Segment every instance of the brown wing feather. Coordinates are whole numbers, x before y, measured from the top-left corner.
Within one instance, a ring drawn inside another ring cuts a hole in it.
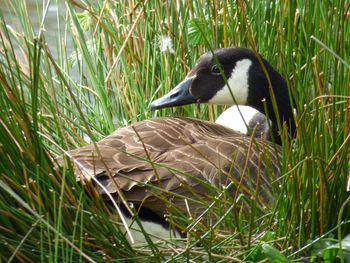
[[[116,193],[118,188],[122,191],[128,201],[140,204],[162,216],[167,210],[166,202],[159,202],[158,196],[180,207],[185,208],[184,197],[191,199],[208,196],[210,184],[215,186],[226,185],[231,181],[237,187],[242,179],[242,191],[248,187],[256,185],[258,174],[260,174],[260,196],[263,200],[269,197],[271,190],[270,180],[279,175],[279,147],[276,154],[272,145],[268,142],[257,139],[253,144],[249,137],[217,124],[187,118],[165,117],[139,122],[119,130],[97,143],[101,157],[97,152],[94,146],[90,145],[77,149],[68,152],[74,162],[76,175],[84,180],[88,180],[92,177],[97,178],[111,194]],[[193,213],[199,213],[204,209],[193,199],[189,204]],[[113,181],[108,175],[107,168],[113,177]],[[58,158],[59,163],[63,162],[62,157]]]

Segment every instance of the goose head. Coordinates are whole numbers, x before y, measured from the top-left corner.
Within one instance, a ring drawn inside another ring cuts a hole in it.
[[[190,71],[184,80],[168,93],[162,97],[152,102],[150,106],[152,110],[195,103],[205,103],[221,105],[244,105],[252,107],[269,117],[273,126],[273,137],[275,137],[276,142],[280,143],[277,126],[278,119],[282,122],[286,122],[290,131],[290,134],[294,134],[295,125],[286,82],[282,76],[264,59],[260,56],[260,61],[258,55],[251,50],[239,47],[220,48],[213,52],[209,52],[201,56],[197,62],[196,66]],[[277,108],[277,112],[274,111],[272,94],[273,92]]]

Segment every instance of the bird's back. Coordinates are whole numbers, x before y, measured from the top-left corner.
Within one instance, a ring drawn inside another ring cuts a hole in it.
[[[242,193],[251,195],[254,190],[258,190],[257,198],[259,203],[265,203],[272,197],[271,182],[279,176],[280,148],[265,140],[251,138],[217,124],[188,118],[172,117],[162,117],[139,122],[127,127],[120,129],[96,144],[98,151],[93,144],[67,152],[74,164],[75,173],[80,180],[88,180],[92,177],[96,178],[105,188],[97,187],[102,195],[107,191],[117,197],[120,190],[128,201],[146,208],[162,217],[172,203],[180,210],[190,209],[193,214],[201,213],[206,207],[203,203],[198,201],[217,194],[218,189],[230,185],[229,190],[235,195],[238,187]],[[64,158],[60,157],[57,162],[62,163]]]

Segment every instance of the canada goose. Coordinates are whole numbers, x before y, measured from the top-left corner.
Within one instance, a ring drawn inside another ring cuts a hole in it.
[[[270,140],[269,127],[272,123],[268,123],[267,117],[265,115],[251,107],[247,106],[239,105],[241,106],[235,105],[230,107],[220,114],[218,118],[215,121],[215,123],[225,126],[234,130],[250,136],[251,135],[251,131],[255,130],[256,136],[264,138]]]
[[[120,129],[96,143],[98,151],[94,145],[90,145],[69,151],[66,153],[73,162],[76,176],[81,180],[87,181],[93,178],[97,190],[103,195],[120,203],[118,196],[122,195],[139,213],[139,218],[165,226],[164,216],[174,211],[180,211],[192,217],[196,217],[202,213],[214,199],[215,193],[211,193],[210,184],[220,188],[228,187],[233,196],[238,190],[249,196],[252,188],[257,190],[257,204],[264,204],[274,198],[270,182],[279,177],[280,148],[273,143],[258,138],[254,141],[249,137],[218,124],[182,117],[162,117],[142,121]],[[216,50],[205,54],[199,58],[198,62],[183,81],[167,94],[151,103],[151,110],[194,103],[235,104],[229,89],[230,88],[237,104],[248,105],[263,113],[266,107],[273,128],[277,122],[277,117],[273,110],[269,89],[269,80],[275,96],[280,121],[287,123],[292,134],[295,128],[286,83],[282,76],[264,59],[259,60],[254,52],[248,49],[237,47],[230,47]],[[123,211],[126,216],[131,216],[126,207]],[[63,157],[58,157],[58,163],[63,164]],[[262,63],[269,77],[268,79],[260,62]],[[208,200],[207,206],[203,204],[202,200]],[[223,78],[221,72],[225,75],[227,82]],[[277,134],[275,140],[280,141]]]
[[[261,62],[255,53],[249,49],[237,47],[231,47],[214,50],[214,55],[209,52],[201,56],[196,65],[182,82],[168,93],[151,104],[151,109],[158,109],[195,103],[205,103],[223,105],[243,105],[252,107],[263,114],[267,113],[271,123],[272,134],[277,143],[281,143],[277,125],[279,119],[280,123],[286,122],[292,136],[295,131],[295,124],[287,86],[283,77],[264,59],[260,56]],[[275,98],[278,114],[274,111],[271,92]],[[224,73],[227,79],[223,78],[221,73]]]

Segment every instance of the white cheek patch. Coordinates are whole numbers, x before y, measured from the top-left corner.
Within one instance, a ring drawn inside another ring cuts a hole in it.
[[[242,105],[246,104],[248,96],[248,75],[249,69],[253,62],[249,59],[243,59],[236,62],[236,65],[232,72],[230,77],[227,80],[228,85],[226,85],[215,94],[212,99],[209,100],[209,103],[216,104],[226,104],[231,105],[236,104],[231,94],[232,93],[238,105]],[[231,88],[231,92],[230,91]]]

